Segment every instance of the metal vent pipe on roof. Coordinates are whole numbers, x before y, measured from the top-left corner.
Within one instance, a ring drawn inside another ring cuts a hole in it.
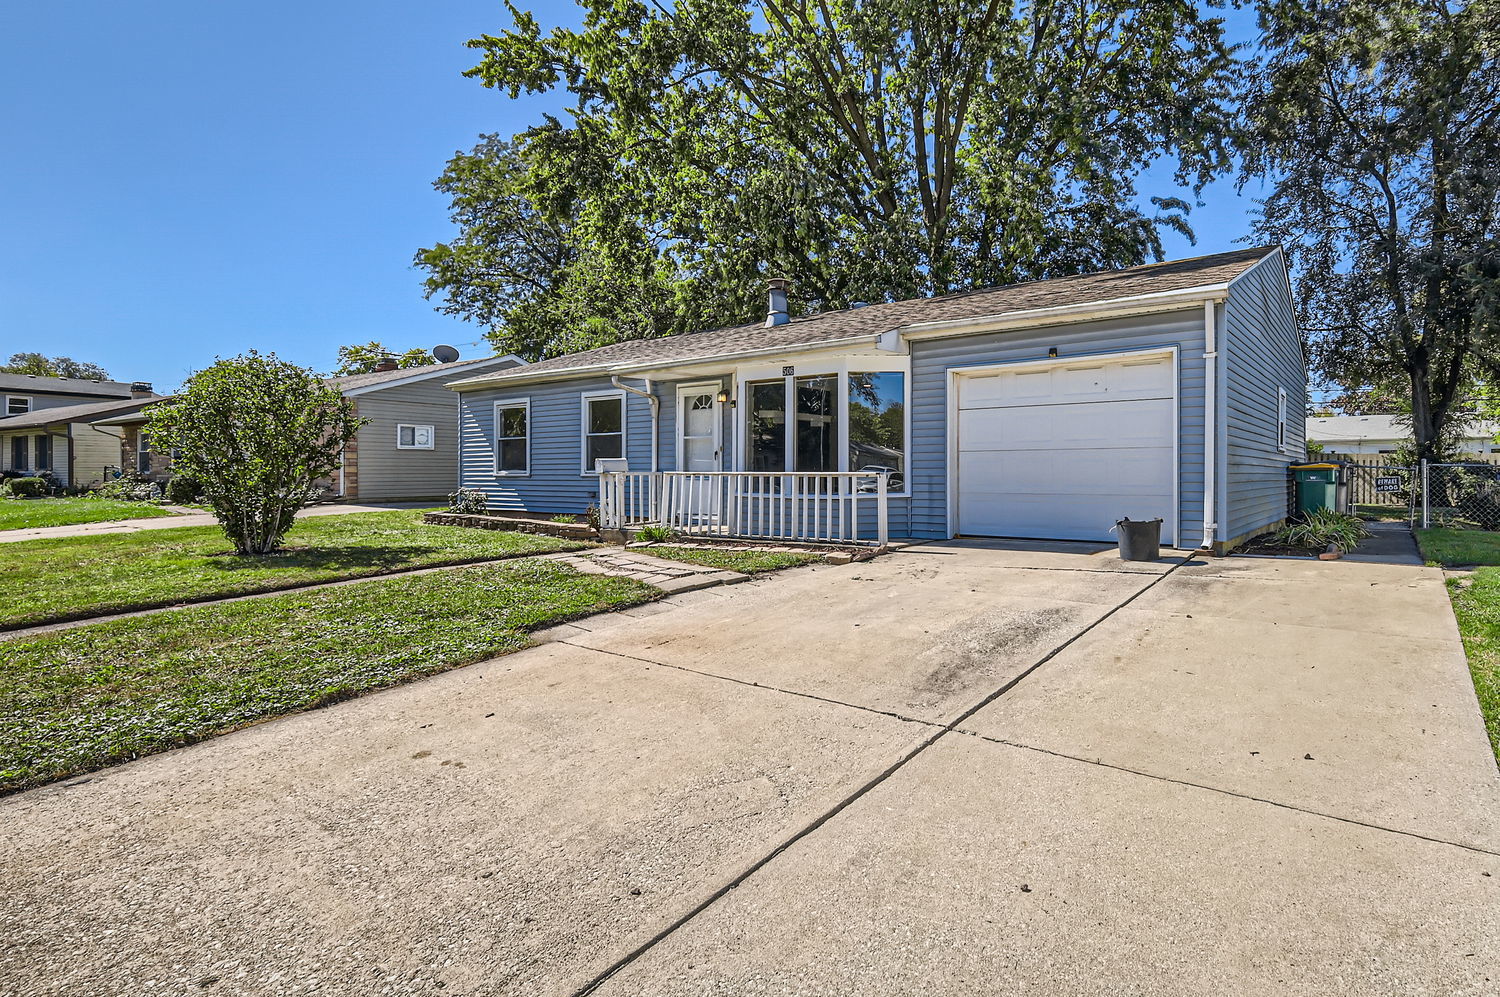
[[[778,326],[788,323],[790,319],[787,298],[787,289],[791,282],[784,278],[773,278],[768,281],[769,298],[768,312],[764,325],[768,327]]]

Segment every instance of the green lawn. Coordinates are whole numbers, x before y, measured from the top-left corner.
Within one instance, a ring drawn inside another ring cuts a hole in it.
[[[300,519],[288,535],[286,549],[269,557],[236,557],[217,525],[10,543],[0,548],[0,628],[263,591],[424,566],[455,564],[554,551],[579,549],[590,545],[546,536],[422,524],[420,510],[398,510]]]
[[[588,614],[648,601],[661,593],[629,579],[583,574],[553,562],[526,559],[244,601],[190,607],[0,642],[0,792],[13,791],[207,738],[264,719],[319,706],[524,647],[528,631]]]
[[[1449,579],[1449,589],[1474,684],[1492,749],[1500,761],[1500,568],[1477,569],[1469,579]]]
[[[167,516],[174,514],[161,507],[150,503],[76,497],[61,498],[19,499],[0,500],[0,530],[26,529]]]
[[[819,561],[822,556],[814,553],[767,552],[742,550],[729,547],[710,549],[688,548],[662,545],[643,548],[643,552],[653,556],[709,567],[734,571],[746,574],[764,573]]]
[[[1378,521],[1394,521],[1405,522],[1410,519],[1410,510],[1406,505],[1356,504],[1353,508],[1353,513],[1362,519]]]
[[[1441,563],[1446,566],[1500,565],[1500,532],[1438,528],[1414,530],[1415,536],[1424,560]]]

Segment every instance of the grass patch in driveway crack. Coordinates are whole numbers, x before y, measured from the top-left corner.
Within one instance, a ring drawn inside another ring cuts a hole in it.
[[[237,602],[197,606],[0,642],[0,792],[14,791],[204,739],[267,718],[305,710],[525,647],[530,631],[578,617],[648,601],[661,594],[655,588],[623,578],[584,574],[548,560],[525,559]]]

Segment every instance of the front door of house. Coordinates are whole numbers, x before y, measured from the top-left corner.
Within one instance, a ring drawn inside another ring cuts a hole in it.
[[[677,470],[691,472],[714,472],[722,469],[722,415],[718,397],[720,386],[716,381],[701,384],[681,385],[678,389],[678,431]]]

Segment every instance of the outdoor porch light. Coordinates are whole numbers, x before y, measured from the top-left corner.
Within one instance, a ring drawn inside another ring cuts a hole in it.
[[[1058,350],[1055,346],[1049,348],[1048,354],[1049,358],[1054,358],[1058,357]]]
[[[722,405],[730,402],[730,392],[726,389],[721,389],[717,395],[717,401]]]

